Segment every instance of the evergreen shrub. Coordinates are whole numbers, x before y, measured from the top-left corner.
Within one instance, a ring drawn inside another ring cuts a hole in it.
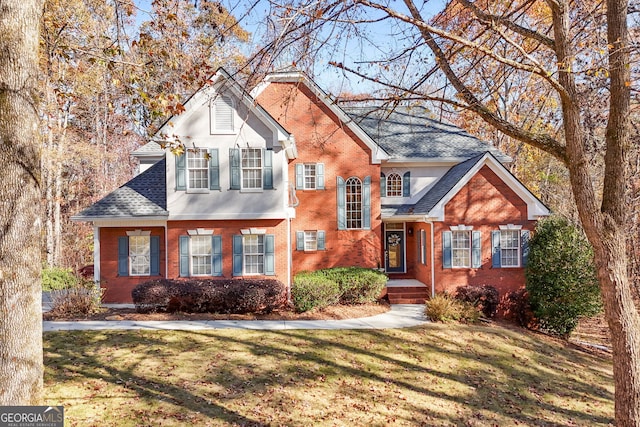
[[[555,216],[540,221],[530,242],[529,260],[526,271],[526,286],[532,310],[539,322],[540,328],[554,335],[567,336],[577,325],[580,318],[594,315],[600,312],[602,307],[592,248],[581,230],[564,218]]]

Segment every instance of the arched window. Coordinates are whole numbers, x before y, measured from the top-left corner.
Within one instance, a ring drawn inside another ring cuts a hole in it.
[[[362,182],[357,177],[352,177],[347,180],[345,185],[346,193],[346,229],[358,229],[362,228]]]
[[[220,131],[229,132],[234,130],[234,122],[233,118],[234,114],[233,102],[230,96],[223,95],[218,97],[212,102],[211,109],[211,132]]]
[[[386,181],[387,197],[403,197],[403,191],[402,178],[398,173],[392,173],[387,176]]]

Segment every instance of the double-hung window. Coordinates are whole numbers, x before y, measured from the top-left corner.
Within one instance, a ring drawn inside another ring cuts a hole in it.
[[[352,177],[346,181],[346,229],[358,229],[362,228],[362,183],[358,178]]]
[[[301,163],[295,165],[296,181],[296,189],[303,190],[322,190],[325,188],[324,177],[324,163]]]
[[[188,150],[186,154],[187,156],[187,164],[188,186],[189,189],[209,189],[209,165],[208,163],[209,155],[206,150],[197,149],[199,150]]]
[[[218,148],[212,148],[210,149],[189,149],[183,155],[176,156],[175,169],[175,190],[182,191],[205,192],[209,190],[220,190],[219,167]]]
[[[262,148],[231,148],[229,152],[230,174],[230,189],[235,190],[247,190],[248,192],[257,191],[264,189],[273,189],[273,150]]]
[[[500,230],[496,230],[492,232],[492,267],[497,268],[515,268],[527,265],[528,254],[528,243],[530,231],[526,230],[522,230],[519,225],[507,225],[500,226]]]
[[[474,231],[469,227],[461,225],[459,226],[453,226],[451,231],[446,231],[442,233],[443,259],[443,268],[480,268],[482,260],[481,257],[481,235],[480,231]]]
[[[241,150],[242,160],[241,159],[242,181],[242,189],[262,189],[262,174],[263,176],[262,167],[263,164],[262,159],[262,150],[258,148],[246,148]]]
[[[213,230],[197,229],[188,231],[188,235],[183,235],[179,237],[179,269],[181,277],[200,276],[222,276],[222,237],[219,235],[214,235]]]
[[[452,231],[452,268],[469,268],[471,264],[471,231]]]
[[[244,234],[234,236],[233,243],[233,276],[250,275],[275,275],[275,242],[274,235],[260,233],[256,233],[242,230]]]
[[[193,276],[210,276],[212,272],[212,241],[211,236],[191,236],[190,242],[191,244],[191,267]]]
[[[322,250],[325,250],[325,230],[307,230],[303,231],[296,231],[296,250],[301,251],[310,252]]]
[[[122,236],[118,238],[118,276],[150,276],[159,275],[160,261],[160,236],[152,236],[150,231],[135,230],[127,232],[127,236]]]

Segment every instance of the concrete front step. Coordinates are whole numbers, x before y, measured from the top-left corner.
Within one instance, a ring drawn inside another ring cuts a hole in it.
[[[427,288],[423,286],[421,287],[405,286],[386,287],[386,294],[388,299],[391,304],[424,304],[429,296],[429,292]]]
[[[426,300],[426,298],[401,298],[389,297],[389,303],[392,304],[425,304]]]

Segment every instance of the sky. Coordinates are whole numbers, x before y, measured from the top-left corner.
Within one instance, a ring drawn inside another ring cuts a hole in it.
[[[317,84],[326,91],[333,94],[344,93],[351,93],[355,94],[371,92],[374,88],[373,84],[351,74],[346,74],[341,70],[329,65],[330,60],[354,67],[367,67],[363,60],[378,57],[388,51],[397,49],[404,41],[397,36],[398,28],[387,20],[370,24],[364,29],[364,37],[345,37],[344,33],[332,34],[330,40],[340,42],[332,51],[325,50],[325,55],[314,58],[313,69],[313,76]],[[246,49],[246,54],[250,54],[262,41],[266,28],[270,6],[269,0],[221,0],[223,4],[237,19],[241,19],[241,26],[252,34],[252,38]],[[444,8],[446,0],[428,0],[422,4],[423,17],[428,18],[433,16]],[[137,19],[138,23],[148,19],[147,11],[151,9],[151,0],[135,0],[139,9]],[[390,0],[389,5],[402,11],[405,7],[402,2],[395,0]],[[289,65],[296,54],[292,54],[291,60],[287,58],[282,58],[282,65]],[[372,14],[372,19],[381,16]]]

